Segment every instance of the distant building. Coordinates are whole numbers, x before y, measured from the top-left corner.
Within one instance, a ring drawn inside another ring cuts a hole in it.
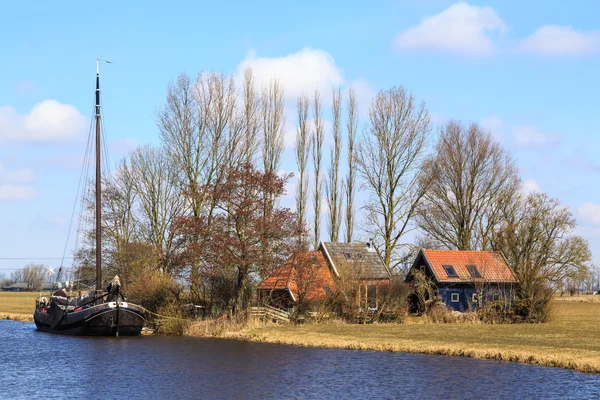
[[[2,291],[21,292],[44,291],[52,291],[57,289],[57,284],[54,282],[44,282],[41,289],[36,288],[32,288],[30,284],[23,282],[18,282],[11,285],[5,286],[1,288]]]
[[[450,308],[457,311],[465,311],[473,308],[482,302],[491,301],[512,301],[518,284],[514,273],[501,253],[492,251],[429,250],[421,249],[414,261],[405,280],[410,283],[413,278],[412,271],[421,270],[436,286],[437,296]]]

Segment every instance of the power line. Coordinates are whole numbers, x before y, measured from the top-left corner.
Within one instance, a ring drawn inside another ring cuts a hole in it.
[[[59,260],[63,259],[63,257],[0,257],[0,260]],[[74,259],[74,257],[64,257],[64,259]]]

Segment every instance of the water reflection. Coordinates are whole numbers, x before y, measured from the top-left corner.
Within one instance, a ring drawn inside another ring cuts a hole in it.
[[[0,391],[0,398],[20,399],[66,397],[93,399],[122,399],[126,398],[167,399],[226,398],[230,399],[269,398],[327,399],[332,398],[456,399],[475,398],[537,398],[552,399],[600,397],[600,376],[559,369],[492,361],[398,353],[387,353],[294,347],[213,339],[159,337],[87,338],[59,336],[36,332],[33,324],[0,320]]]

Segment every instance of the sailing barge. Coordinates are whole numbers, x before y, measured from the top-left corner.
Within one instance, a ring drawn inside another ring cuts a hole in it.
[[[34,313],[34,319],[37,329],[44,332],[86,336],[106,336],[139,335],[144,325],[145,319],[144,309],[140,306],[127,302],[120,291],[121,285],[117,275],[104,292],[102,285],[102,257],[100,249],[102,249],[101,178],[101,130],[99,62],[104,60],[97,59],[97,64],[95,100],[95,128],[96,158],[95,195],[96,265],[96,291],[74,299],[69,299],[63,291],[57,291],[48,299],[44,297],[37,301]]]

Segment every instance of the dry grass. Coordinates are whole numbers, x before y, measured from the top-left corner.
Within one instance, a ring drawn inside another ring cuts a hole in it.
[[[600,295],[574,295],[576,296],[563,295],[562,297],[558,295],[553,298],[557,302],[585,302],[600,303]]]
[[[27,315],[32,316],[35,308],[35,301],[39,296],[39,292],[0,292],[0,314],[4,315],[11,314]]]
[[[214,336],[236,338],[253,341],[316,347],[329,347],[360,350],[395,351],[470,357],[511,361],[572,369],[587,372],[600,373],[600,303],[591,301],[579,302],[555,301],[553,322],[542,324],[480,324],[458,323],[439,324],[423,323],[358,325],[340,324],[274,325],[265,326],[259,324],[214,332]],[[207,336],[201,332],[190,329],[189,335]]]

